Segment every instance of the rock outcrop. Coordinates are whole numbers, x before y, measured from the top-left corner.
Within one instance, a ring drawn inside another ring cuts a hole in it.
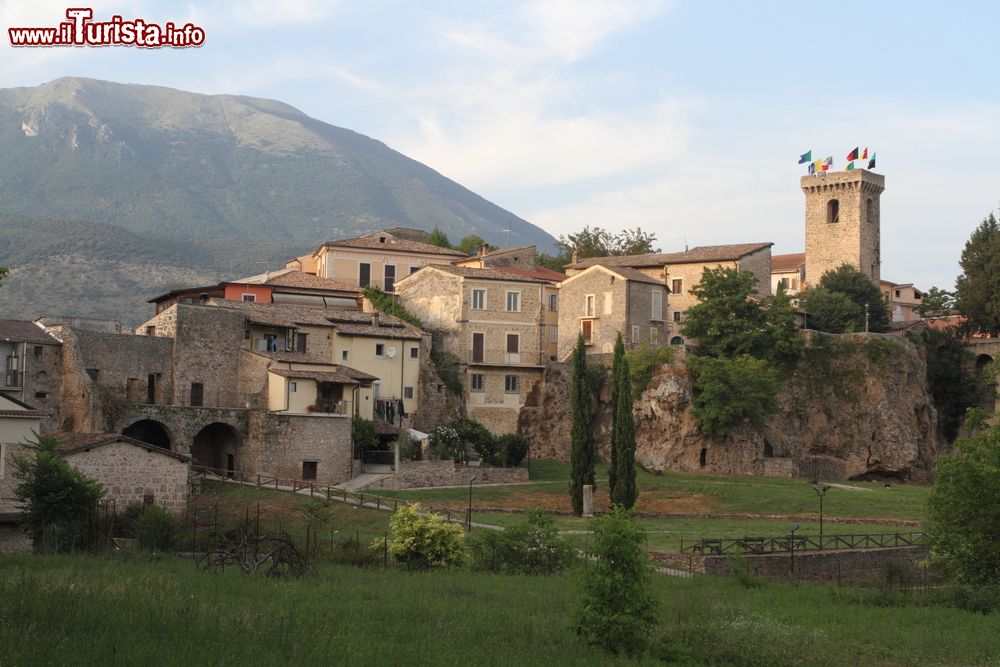
[[[760,428],[745,423],[721,437],[705,435],[698,426],[693,413],[691,383],[682,361],[659,369],[634,406],[637,436],[637,461],[647,470],[705,471],[722,474],[791,475],[837,479],[877,476],[926,480],[936,457],[936,413],[926,386],[926,366],[921,350],[905,339],[875,336],[814,336],[804,358],[788,376],[778,396],[779,407]],[[552,366],[529,396],[520,417],[519,432],[532,439],[531,457],[568,461],[571,418],[568,399],[571,370],[567,365]],[[595,403],[600,458],[607,461],[610,420],[609,396],[605,386]]]

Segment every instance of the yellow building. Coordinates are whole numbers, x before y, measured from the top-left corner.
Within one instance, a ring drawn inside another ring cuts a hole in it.
[[[909,322],[923,319],[916,309],[922,304],[923,294],[910,283],[899,284],[883,279],[880,283],[880,288],[885,298],[892,322]]]

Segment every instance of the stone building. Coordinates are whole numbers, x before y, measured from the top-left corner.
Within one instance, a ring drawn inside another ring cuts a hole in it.
[[[558,282],[537,277],[535,272],[525,270],[472,268],[447,265],[431,265],[400,281],[397,286],[400,303],[422,321],[424,328],[433,334],[435,346],[457,358],[465,387],[465,402],[467,414],[485,425],[495,433],[513,432],[516,428],[518,413],[528,392],[541,375],[544,365],[554,358],[553,345],[558,339],[557,317],[558,309]]]
[[[47,415],[41,425],[44,430],[55,426],[51,416],[58,412],[59,406],[61,375],[61,343],[45,331],[44,327],[34,322],[15,320],[0,320],[0,360],[3,372],[0,376],[0,390],[22,402],[29,402]]]
[[[805,286],[805,253],[791,253],[793,254],[772,255],[771,280],[771,293],[776,293],[782,288],[787,295],[797,295]]]
[[[286,267],[361,288],[372,284],[389,293],[394,293],[396,282],[426,265],[447,264],[457,259],[467,257],[465,253],[435,246],[421,241],[413,240],[412,230],[382,230],[355,238],[330,241],[320,246],[314,253],[296,258],[287,263]]]
[[[596,264],[565,279],[560,285],[559,338],[558,358],[565,361],[572,353],[579,335],[583,336],[588,352],[592,354],[612,354],[619,331],[626,346],[630,348],[645,342],[657,346],[667,342],[670,329],[667,319],[669,290],[664,283],[637,270],[625,267],[608,267]]]
[[[923,294],[911,283],[899,284],[886,280],[880,280],[880,287],[889,311],[891,322],[912,322],[923,318],[916,309],[922,304]]]
[[[670,290],[668,317],[673,327],[669,343],[678,346],[685,342],[679,331],[684,312],[698,301],[689,290],[700,282],[704,269],[730,268],[751,274],[755,281],[756,294],[765,297],[771,295],[771,242],[712,246],[700,246],[683,252],[589,258],[568,264],[565,272],[571,276],[596,265],[612,268],[622,267],[635,269],[648,276],[663,282]]]

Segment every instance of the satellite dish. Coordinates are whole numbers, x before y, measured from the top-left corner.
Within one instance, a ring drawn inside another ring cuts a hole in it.
[[[387,347],[386,352],[386,356],[391,359],[395,357],[396,353],[396,349],[395,347],[391,345]]]

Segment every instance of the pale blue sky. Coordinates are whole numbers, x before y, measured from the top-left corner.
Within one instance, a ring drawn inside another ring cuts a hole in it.
[[[557,235],[591,224],[616,229],[638,226],[655,233],[665,251],[689,245],[771,240],[776,254],[803,250],[800,152],[834,156],[837,170],[855,144],[875,150],[888,187],[883,199],[883,277],[924,287],[952,285],[961,248],[975,224],[1000,202],[1000,97],[996,61],[1000,4],[908,2],[539,1],[535,2],[319,2],[314,0],[187,3],[138,1],[95,3],[96,19],[118,14],[159,22],[192,20],[206,29],[207,42],[201,49],[148,51],[130,48],[12,49],[4,38],[0,47],[0,86],[31,86],[65,75],[162,85],[208,93],[235,93],[280,99],[321,120],[378,138]],[[65,2],[0,0],[0,27],[56,24],[65,13]]]

